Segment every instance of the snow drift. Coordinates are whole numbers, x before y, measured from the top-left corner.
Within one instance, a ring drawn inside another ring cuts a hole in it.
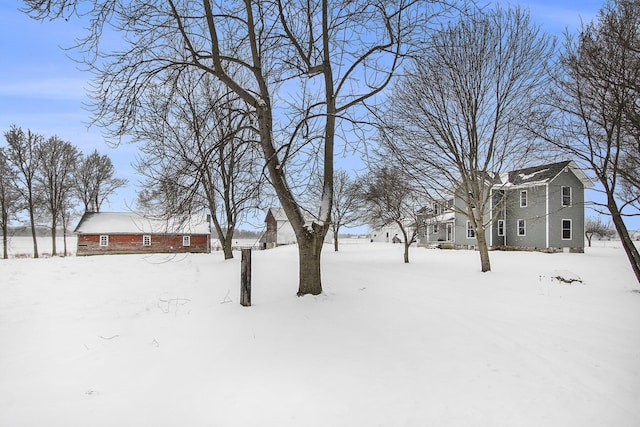
[[[323,295],[297,298],[297,249],[292,246],[253,253],[253,308],[239,306],[240,260],[223,261],[222,254],[134,255],[0,260],[0,425],[7,426],[428,426],[640,426],[640,295],[621,248],[588,248],[585,254],[550,254],[515,252],[491,252],[493,273],[480,273],[477,252],[412,249],[410,265],[403,264],[401,246],[357,240],[341,244],[341,252],[323,251]],[[547,276],[553,271],[569,271],[584,283],[570,285]]]

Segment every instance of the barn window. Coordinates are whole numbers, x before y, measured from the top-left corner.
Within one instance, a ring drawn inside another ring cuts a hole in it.
[[[151,235],[143,235],[143,246],[151,246]]]
[[[190,246],[190,236],[188,235],[184,236],[183,237],[183,246],[186,247]]]
[[[109,242],[109,236],[107,235],[100,235],[100,240],[99,245],[102,247],[107,247]]]

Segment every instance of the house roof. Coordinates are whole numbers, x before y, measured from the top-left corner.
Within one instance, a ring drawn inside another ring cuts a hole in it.
[[[565,168],[569,168],[583,184],[587,188],[593,187],[593,183],[583,171],[572,161],[565,161],[555,163],[525,168],[509,172],[505,174],[501,177],[501,185],[511,186],[532,185],[549,183],[559,175]]]
[[[270,213],[274,218],[277,221],[288,221],[288,218],[283,208],[269,208],[267,216]],[[306,222],[309,223],[313,222],[314,220],[313,216],[307,212],[303,212],[303,215]],[[266,217],[265,220],[266,222]]]
[[[202,216],[191,216],[182,221],[182,218],[163,219],[132,212],[85,212],[75,229],[74,232],[78,234],[194,234],[210,234],[210,225],[206,218]]]
[[[273,216],[276,221],[287,221],[288,219],[285,212],[283,208],[271,208],[267,211]]]

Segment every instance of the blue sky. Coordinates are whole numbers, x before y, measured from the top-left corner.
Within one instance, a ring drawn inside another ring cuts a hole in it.
[[[95,149],[110,156],[118,171],[118,176],[129,180],[129,186],[110,198],[110,203],[103,210],[120,211],[133,207],[138,179],[131,165],[137,153],[136,145],[123,145],[114,149],[105,144],[98,127],[87,127],[90,115],[82,105],[88,101],[85,91],[91,76],[80,69],[80,65],[72,61],[62,47],[72,46],[74,38],[83,34],[81,24],[76,21],[34,21],[18,10],[22,2],[14,0],[3,0],[0,4],[0,46],[2,54],[2,65],[0,69],[0,129],[5,133],[12,124],[49,136],[56,135],[75,144],[85,153],[89,153]],[[595,17],[604,1],[574,0],[567,1],[549,0],[512,2],[510,4],[519,4],[530,10],[533,21],[541,25],[544,31],[560,36],[567,27],[571,32],[579,27],[581,19],[587,22]],[[640,220],[627,222],[631,229],[640,229]],[[510,2],[502,1],[505,5]]]

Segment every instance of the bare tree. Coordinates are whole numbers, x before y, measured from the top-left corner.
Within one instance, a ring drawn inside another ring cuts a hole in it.
[[[603,222],[601,216],[595,217],[587,217],[585,221],[585,236],[588,242],[588,246],[591,247],[592,239],[595,236],[602,238],[609,238],[615,236],[615,231],[613,226],[610,221],[607,223]]]
[[[409,264],[409,248],[415,242],[420,230],[420,211],[426,198],[413,183],[414,182],[401,168],[393,168],[384,166],[375,168],[362,178],[360,184],[361,191],[360,195],[362,203],[366,206],[366,218],[373,227],[379,228],[394,224],[398,226],[403,236],[404,250],[404,262]]]
[[[59,221],[62,220],[64,226],[66,226],[64,219],[65,210],[69,205],[73,195],[74,175],[80,154],[77,148],[70,143],[62,140],[55,135],[42,142],[39,148],[39,159],[40,167],[35,180],[42,198],[43,209],[49,214],[51,223],[52,255],[57,255],[56,238]]]
[[[640,0],[618,0],[607,3],[601,14],[601,18],[598,24],[602,34],[600,41],[615,47],[620,52],[619,63],[621,68],[611,67],[606,56],[598,56],[593,59],[601,61],[597,66],[606,72],[600,74],[600,78],[608,84],[624,88],[627,96],[617,101],[626,103],[623,108],[621,125],[625,130],[625,137],[622,141],[620,160],[618,166],[618,171],[620,178],[620,187],[617,191],[618,199],[632,207],[637,212],[640,208],[640,178],[638,172],[640,165],[640,101],[640,31]],[[625,206],[621,206],[621,210],[625,210]]]
[[[331,230],[334,238],[334,250],[339,252],[339,233],[341,228],[361,222],[362,214],[360,203],[360,187],[357,180],[351,177],[347,171],[340,169],[336,171],[334,179],[334,194],[333,198]]]
[[[363,221],[364,213],[362,212],[361,181],[351,176],[346,170],[340,169],[335,171],[334,182],[334,189],[333,202],[331,216],[331,230],[334,242],[334,251],[339,252],[339,235],[341,227],[357,224]],[[314,183],[309,190],[309,194],[314,201],[320,197],[322,189],[322,180],[318,176]]]
[[[3,258],[8,259],[8,227],[11,216],[18,210],[18,194],[14,186],[13,171],[5,154],[5,149],[0,146],[0,226],[2,230],[3,240]]]
[[[79,162],[75,175],[75,180],[74,187],[77,196],[84,206],[85,211],[99,212],[102,205],[117,189],[126,185],[128,180],[114,177],[116,172],[112,162],[108,155],[100,155],[98,151],[94,150],[91,154],[82,158]]]
[[[38,250],[35,217],[37,198],[35,181],[37,173],[40,167],[39,148],[43,141],[43,136],[32,132],[29,129],[26,133],[20,128],[14,125],[5,133],[5,137],[8,144],[6,151],[7,160],[15,172],[12,175],[15,187],[25,203],[29,216],[33,244],[34,258],[39,258]]]
[[[382,92],[398,69],[415,29],[427,23],[433,13],[429,3],[413,0],[382,2],[375,0],[336,1],[320,0],[195,1],[183,0],[122,2],[115,0],[95,0],[88,14],[90,19],[89,32],[79,45],[96,75],[94,91],[96,121],[112,130],[115,137],[125,136],[138,118],[139,98],[150,88],[162,83],[173,70],[195,67],[217,78],[250,106],[255,115],[266,172],[297,237],[299,256],[299,280],[298,295],[322,293],[320,259],[324,238],[330,226],[333,193],[334,153],[340,140],[336,133],[338,121],[354,118],[356,107]],[[295,183],[312,168],[317,168],[323,178],[322,195],[316,204],[315,221],[307,224]],[[36,18],[68,18],[77,13],[77,0],[25,0],[26,11]],[[123,35],[124,47],[118,52],[100,52],[100,39],[106,24]]]
[[[400,82],[396,85],[389,109],[382,120],[382,143],[389,155],[438,200],[458,195],[465,205],[455,207],[459,213],[467,216],[476,236],[483,273],[491,269],[485,230],[493,219],[491,213],[492,186],[498,174],[521,166],[532,154],[534,146],[526,122],[533,112],[541,108],[542,90],[547,80],[545,67],[551,56],[554,44],[550,37],[541,33],[538,27],[531,23],[528,13],[518,8],[503,9],[497,6],[494,10],[470,11],[434,34],[423,54],[411,62]]]
[[[139,196],[144,205],[152,205],[154,211],[175,217],[188,212],[207,210],[210,214],[226,259],[233,258],[232,239],[237,224],[249,210],[258,207],[263,179],[257,135],[252,125],[253,118],[244,102],[208,74],[183,71],[171,87],[162,87],[146,100],[146,110],[134,129],[135,139],[145,144],[141,149],[145,156],[137,162],[137,169],[146,179],[145,191]]]
[[[66,257],[69,253],[67,244],[67,240],[69,228],[72,220],[77,214],[76,207],[74,203],[76,201],[72,198],[67,201],[61,208],[60,218],[63,231],[63,253]]]
[[[622,163],[635,138],[628,128],[628,114],[630,107],[640,105],[639,92],[629,85],[630,81],[637,81],[637,68],[626,66],[637,58],[640,9],[637,1],[615,0],[607,3],[601,11],[598,20],[583,26],[579,35],[575,37],[567,34],[565,48],[560,58],[559,71],[550,99],[557,111],[557,127],[536,127],[537,131],[563,152],[571,154],[582,167],[592,172],[592,176],[599,184],[606,199],[605,203],[600,204],[610,215],[636,277],[640,282],[640,254],[631,239],[623,218],[625,210],[636,200],[634,195],[629,199],[624,198],[621,185],[624,180]],[[632,174],[637,177],[637,169]]]

